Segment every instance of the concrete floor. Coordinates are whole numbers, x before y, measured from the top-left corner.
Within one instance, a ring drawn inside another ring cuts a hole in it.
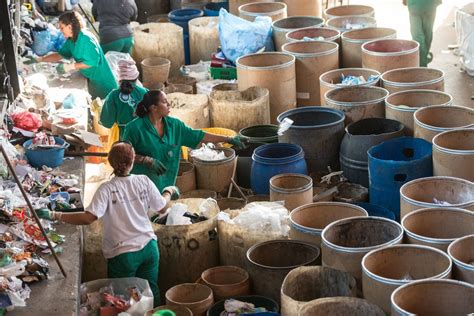
[[[428,66],[440,69],[445,72],[445,91],[453,96],[455,105],[461,105],[474,108],[474,78],[466,74],[460,67],[459,57],[454,55],[454,51],[448,49],[448,45],[457,43],[454,25],[455,8],[465,5],[472,1],[464,0],[444,0],[437,10],[437,15],[434,28],[434,37],[431,50],[434,55],[434,61]],[[349,4],[364,4],[374,7],[378,26],[393,28],[397,30],[398,38],[407,39],[411,39],[410,28],[407,7],[402,5],[402,0],[352,0]],[[344,0],[344,5],[348,2]]]

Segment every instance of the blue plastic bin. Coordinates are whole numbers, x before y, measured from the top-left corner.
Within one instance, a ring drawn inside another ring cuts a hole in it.
[[[190,56],[189,33],[189,29],[188,22],[193,19],[199,17],[203,16],[204,12],[201,10],[188,8],[186,9],[180,9],[169,12],[168,17],[171,22],[183,28],[183,35],[185,54],[185,64],[190,64]]]
[[[64,156],[65,149],[69,147],[69,143],[62,139],[58,137],[54,137],[56,143],[61,145],[61,147],[44,149],[39,148],[35,149],[29,149],[32,143],[32,140],[25,141],[23,144],[25,151],[28,163],[32,166],[36,168],[41,168],[42,166],[46,166],[52,168],[57,167],[62,164]]]
[[[304,152],[301,146],[295,144],[281,143],[272,143],[257,147],[252,155],[251,180],[251,188],[254,194],[261,195],[269,195],[269,182],[270,178],[276,175],[286,173],[294,173],[307,175],[308,171],[306,162],[304,158]]]
[[[211,2],[205,5],[204,10],[204,15],[209,16],[219,16],[219,12],[222,7],[228,11],[229,9],[229,4],[226,0],[225,2]]]
[[[358,202],[354,202],[351,204],[354,204],[363,208],[366,210],[369,216],[374,216],[381,217],[393,220],[397,220],[395,214],[386,208],[379,205],[371,204],[372,203]]]
[[[397,219],[400,220],[400,187],[406,183],[415,179],[432,176],[433,172],[432,163],[432,144],[423,139],[408,137],[393,139],[368,149],[369,180],[369,198],[371,203],[385,207],[394,213]]]

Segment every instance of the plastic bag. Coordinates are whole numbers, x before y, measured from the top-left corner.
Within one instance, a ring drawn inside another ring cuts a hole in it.
[[[457,10],[456,9],[455,30],[456,28],[457,41],[459,45],[459,53],[462,67],[470,76],[474,76],[474,3],[471,3]]]
[[[267,51],[274,51],[274,48],[272,38],[272,21],[270,17],[265,16],[257,17],[254,22],[251,22],[235,16],[229,13],[225,9],[221,9],[219,13],[219,20],[218,27],[219,37],[224,55],[228,59],[234,63],[240,57],[244,55],[255,53],[263,48]]]
[[[86,297],[88,293],[99,292],[102,288],[111,286],[115,294],[126,295],[129,288],[134,287],[138,287],[142,295],[141,300],[133,305],[125,312],[133,316],[143,316],[148,311],[153,309],[153,294],[147,280],[133,277],[131,278],[102,279],[87,282],[81,284],[81,298]]]
[[[28,111],[20,111],[22,112],[13,113],[11,116],[14,123],[14,126],[24,130],[36,132],[42,125],[41,119],[38,114],[33,113]]]
[[[176,203],[171,206],[171,207],[168,212],[168,216],[167,218],[166,225],[188,225],[192,224],[190,217],[186,217],[182,216],[187,212],[187,206],[184,204],[180,203]]]
[[[43,56],[52,51],[59,51],[65,42],[66,40],[63,35],[60,31],[50,24],[48,24],[48,28],[44,30],[40,31],[32,31],[33,36],[33,40],[34,40],[32,48],[34,53],[39,56]]]
[[[110,51],[105,54],[105,57],[113,73],[116,80],[118,81],[119,77],[119,73],[118,62],[121,60],[133,60],[131,56],[127,53],[118,52],[114,51]]]

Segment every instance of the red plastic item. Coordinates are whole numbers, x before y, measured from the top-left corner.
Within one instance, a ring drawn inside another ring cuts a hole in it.
[[[14,126],[27,131],[36,132],[42,125],[41,117],[38,115],[34,113],[26,111],[22,111],[24,112],[18,112],[11,115],[12,119],[14,123]]]

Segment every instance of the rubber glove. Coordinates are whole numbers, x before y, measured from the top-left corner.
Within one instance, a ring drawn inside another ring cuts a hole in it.
[[[39,60],[33,56],[27,56],[25,62],[24,60],[23,64],[28,65],[34,64],[40,62],[40,60]]]
[[[56,68],[56,69],[59,74],[63,74],[71,72],[75,70],[75,63],[60,63]]]
[[[167,170],[166,166],[157,159],[148,156],[143,159],[142,163],[149,168],[155,171],[156,175],[160,176],[160,175],[164,174]]]
[[[41,209],[36,209],[35,212],[39,218],[48,220],[52,220],[52,213],[49,209],[45,209],[43,208]]]
[[[174,186],[168,186],[163,189],[163,193],[168,192],[171,196],[171,200],[175,200],[179,199],[180,195],[180,192],[178,187]]]
[[[246,144],[248,143],[248,138],[237,135],[238,136],[236,136],[232,138],[227,142],[234,146],[233,147],[234,149],[239,150],[246,148]]]

